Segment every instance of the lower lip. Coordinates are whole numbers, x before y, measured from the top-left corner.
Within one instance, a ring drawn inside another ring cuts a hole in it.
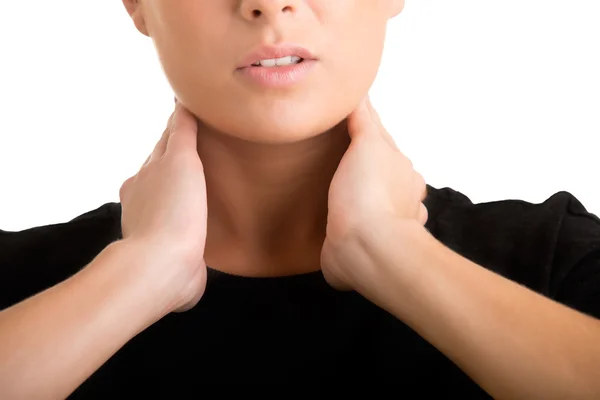
[[[306,78],[316,63],[316,60],[303,60],[302,63],[279,67],[257,67],[253,66],[241,68],[237,70],[240,75],[261,86],[269,88],[281,88],[294,86]]]

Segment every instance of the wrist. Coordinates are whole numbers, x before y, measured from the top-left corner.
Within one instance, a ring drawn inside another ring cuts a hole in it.
[[[355,233],[353,241],[360,256],[353,258],[362,264],[351,267],[355,269],[366,270],[369,276],[363,278],[364,285],[359,282],[355,285],[356,289],[372,301],[381,305],[388,302],[391,295],[396,296],[400,291],[409,297],[425,278],[425,271],[428,257],[435,251],[435,238],[417,221],[392,218],[386,218],[378,221],[374,221],[363,229]]]
[[[155,262],[143,244],[128,240],[122,240],[109,244],[83,272],[89,274],[96,286],[102,287],[105,297],[110,299],[117,313],[124,317],[130,318],[139,331],[143,330],[170,312],[167,307],[168,301],[161,292],[157,283],[149,282],[145,277],[144,270],[149,262]]]

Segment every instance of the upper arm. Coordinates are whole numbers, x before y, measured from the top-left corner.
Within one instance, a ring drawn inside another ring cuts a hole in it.
[[[0,231],[0,310],[7,308],[43,290],[52,285],[52,280],[48,270],[43,270],[43,260],[46,254],[43,243],[35,230],[24,230],[26,231],[14,232]]]
[[[8,307],[49,288],[69,278],[90,263],[106,246],[122,237],[119,204],[108,203],[101,207],[78,217],[66,223],[40,226],[17,232],[0,231],[0,310]]]
[[[588,212],[582,204],[573,196],[569,194],[569,200],[566,205],[556,243],[555,253],[553,261],[552,275],[556,285],[555,300],[596,318],[600,318],[600,219],[595,214]]]

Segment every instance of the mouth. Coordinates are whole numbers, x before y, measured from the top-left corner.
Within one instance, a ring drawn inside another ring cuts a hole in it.
[[[295,55],[290,55],[292,56],[287,56],[279,58],[267,59],[259,60],[254,63],[249,66],[251,67],[259,67],[272,68],[292,65],[301,64],[305,59]]]
[[[263,46],[245,56],[238,65],[238,69],[249,68],[276,68],[297,65],[307,61],[316,60],[316,57],[311,54],[307,49],[297,46],[289,46]]]

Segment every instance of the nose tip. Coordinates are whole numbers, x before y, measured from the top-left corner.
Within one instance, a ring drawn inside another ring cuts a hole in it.
[[[292,0],[248,0],[243,2],[241,11],[244,18],[250,21],[260,19],[268,19],[275,17],[279,14],[292,13],[296,11]]]

